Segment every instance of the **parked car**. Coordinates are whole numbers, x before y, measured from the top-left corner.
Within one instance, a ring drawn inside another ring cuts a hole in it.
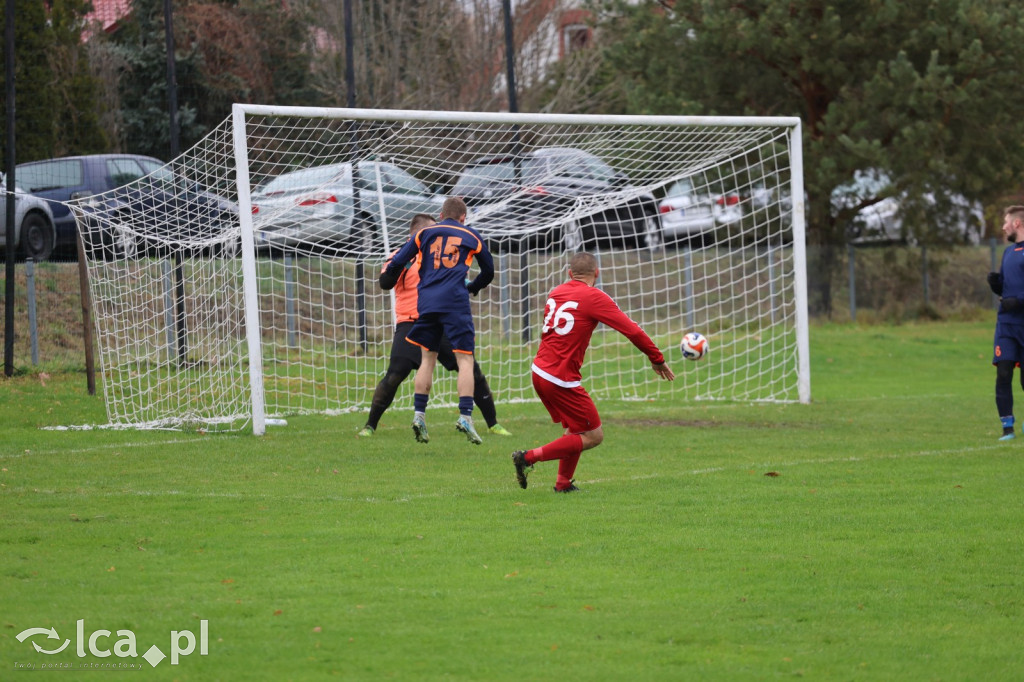
[[[852,180],[836,188],[830,197],[834,215],[853,212],[847,227],[847,240],[856,244],[907,242],[916,243],[918,234],[904,225],[904,214],[909,198],[893,191],[893,182],[885,171],[877,169],[857,170]],[[955,193],[943,193],[941,198],[932,193],[926,193],[920,199],[929,226],[947,241],[978,245],[985,232],[985,219],[982,205]]]
[[[489,156],[477,158],[464,167],[452,191],[454,195],[463,197],[470,209],[469,222],[498,250],[514,249],[524,241],[530,246],[561,248],[573,252],[588,243],[607,243],[656,248],[662,246],[662,232],[654,197],[646,192],[636,192],[628,177],[591,153],[575,148],[551,147],[537,149],[518,155]]]
[[[744,212],[742,199],[738,191],[715,194],[697,191],[691,178],[683,178],[670,184],[664,197],[659,203],[658,208],[665,240],[669,241],[695,239],[707,236],[720,226],[734,224],[743,218]]]
[[[14,219],[14,246],[20,256],[38,261],[43,261],[49,258],[57,245],[53,214],[48,201],[28,194],[20,187],[16,185],[14,189],[15,214]],[[0,174],[0,247],[6,248],[7,224],[7,206],[6,177]],[[17,171],[14,178],[17,182]]]
[[[407,240],[410,219],[418,212],[438,216],[444,198],[435,194],[423,183],[402,168],[387,162],[361,161],[356,165],[355,187],[359,188],[357,205],[353,188],[353,165],[349,162],[306,168],[277,176],[254,190],[251,196],[254,229],[257,249],[286,248],[304,250],[338,249],[349,252],[357,250],[368,254],[372,249],[372,240],[381,234],[380,227],[386,224],[391,246],[396,247]]]
[[[144,252],[184,250],[213,250],[199,242],[216,239],[228,226],[237,225],[237,203],[217,195],[175,173],[163,162],[153,157],[125,154],[101,154],[58,158],[17,165],[16,180],[30,193],[52,201],[57,244],[74,243],[77,222],[66,202],[80,201],[89,216],[81,227],[88,248],[104,248],[110,256],[132,256]],[[237,243],[237,239],[228,242],[227,252],[233,251]]]

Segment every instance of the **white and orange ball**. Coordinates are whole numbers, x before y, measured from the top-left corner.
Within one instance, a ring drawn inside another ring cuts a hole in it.
[[[708,339],[698,332],[689,332],[683,336],[680,346],[680,348],[684,358],[695,361],[699,360],[705,356],[709,349]]]

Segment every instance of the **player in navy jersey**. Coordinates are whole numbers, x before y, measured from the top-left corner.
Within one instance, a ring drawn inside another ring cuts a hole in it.
[[[1024,361],[1024,206],[1009,206],[1004,211],[1003,233],[1011,244],[1004,250],[1000,272],[991,272],[988,276],[988,283],[993,292],[1001,297],[995,330],[993,363],[996,368],[996,380],[995,395],[997,409],[1002,423],[1003,434],[999,440],[1012,440],[1015,436],[1013,405],[1013,369]],[[1024,372],[1020,380],[1024,388]]]
[[[474,445],[483,442],[474,427],[472,417],[474,385],[473,371],[475,344],[475,332],[469,296],[476,294],[492,281],[494,274],[493,260],[483,239],[478,232],[464,224],[467,213],[466,203],[460,197],[448,197],[442,206],[439,223],[421,230],[397,252],[380,276],[380,286],[386,290],[394,287],[406,265],[420,256],[419,283],[417,288],[419,316],[405,339],[421,348],[421,362],[414,379],[414,410],[413,429],[417,442],[429,442],[425,418],[434,369],[443,335],[450,341],[458,366],[459,417],[455,425]],[[468,281],[467,277],[475,259],[481,270],[473,281]]]
[[[623,313],[609,296],[594,286],[599,274],[596,258],[590,253],[577,253],[570,257],[568,271],[569,280],[551,291],[545,305],[540,345],[532,366],[532,379],[535,390],[554,422],[563,424],[564,432],[561,437],[541,447],[511,453],[518,482],[522,488],[527,488],[527,475],[537,461],[560,460],[555,487],[555,492],[572,492],[578,490],[572,478],[582,451],[598,446],[603,441],[603,429],[595,404],[581,384],[581,369],[594,329],[603,322],[625,336],[651,360],[653,372],[667,380],[674,380],[674,373],[666,364],[662,353],[640,326]]]
[[[372,397],[366,425],[357,434],[361,437],[373,437],[382,416],[391,404],[402,382],[421,365],[421,348],[410,343],[405,339],[418,316],[417,290],[419,281],[419,255],[402,271],[394,288],[394,301],[396,325],[390,355],[389,363],[384,376],[377,385]],[[488,381],[478,363],[474,361],[474,400],[492,434],[507,436],[513,435],[497,421],[497,411]],[[437,360],[447,371],[457,371],[458,367],[455,356],[447,339],[442,339]],[[435,218],[427,214],[415,214],[410,223],[410,239],[422,229],[437,222]],[[382,268],[382,272],[391,262],[390,256]]]

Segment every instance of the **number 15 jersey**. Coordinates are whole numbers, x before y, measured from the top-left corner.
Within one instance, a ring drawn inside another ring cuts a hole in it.
[[[430,313],[459,312],[470,312],[469,293],[476,293],[491,282],[494,275],[493,260],[482,237],[473,228],[462,225],[454,220],[446,219],[432,226],[422,229],[397,252],[386,267],[384,272],[393,272],[395,280],[406,263],[413,262],[420,253],[418,296],[418,312],[420,316]],[[466,286],[465,281],[475,256],[481,270],[474,281]]]
[[[624,335],[655,364],[664,363],[664,356],[640,326],[626,315],[606,293],[583,282],[572,280],[553,288],[545,305],[540,345],[532,367],[534,373],[557,385],[570,388],[580,385],[581,369],[594,329],[601,321]]]

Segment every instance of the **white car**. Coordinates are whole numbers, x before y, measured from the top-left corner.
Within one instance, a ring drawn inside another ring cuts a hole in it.
[[[20,255],[37,262],[47,260],[53,252],[56,238],[53,214],[47,200],[26,193],[21,189],[15,186],[15,218],[14,245]],[[0,247],[6,247],[7,223],[7,190],[6,179],[0,174]]]
[[[852,181],[838,187],[833,191],[831,199],[833,214],[871,202],[856,211],[847,228],[847,240],[854,244],[906,242],[911,244],[916,242],[916,234],[904,230],[902,203],[906,198],[892,195],[892,182],[886,172],[878,169],[857,170]],[[946,194],[945,199],[948,204],[931,219],[932,226],[950,240],[970,244],[979,244],[985,232],[985,219],[982,205],[957,194]],[[935,208],[938,202],[934,194],[928,193],[921,197],[926,206]]]
[[[728,192],[715,195],[700,193],[695,189],[691,178],[682,178],[668,186],[665,197],[658,204],[665,241],[669,241],[695,238],[714,231],[718,227],[739,222],[743,217],[743,208],[740,195],[736,192]]]
[[[383,247],[381,228],[386,225],[391,247],[396,248],[408,239],[410,219],[418,212],[438,216],[443,199],[406,171],[391,163],[363,161],[357,165],[358,206],[353,189],[353,167],[350,162],[306,168],[280,175],[253,191],[251,198],[256,247],[262,249],[287,247],[304,251],[325,248],[366,253],[373,247],[378,251]]]

